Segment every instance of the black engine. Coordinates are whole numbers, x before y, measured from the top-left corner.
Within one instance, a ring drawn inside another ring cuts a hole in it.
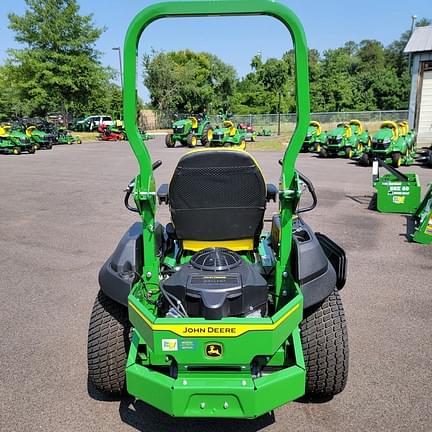
[[[232,251],[224,248],[209,248],[196,253],[191,259],[189,264],[183,266],[174,274],[162,282],[162,287],[166,294],[165,305],[167,312],[167,316],[176,316],[175,308],[170,307],[170,303],[180,302],[189,317],[201,317],[214,320],[226,317],[260,317],[265,315],[267,310],[268,290],[266,280],[255,270],[253,266],[245,262],[239,255]]]

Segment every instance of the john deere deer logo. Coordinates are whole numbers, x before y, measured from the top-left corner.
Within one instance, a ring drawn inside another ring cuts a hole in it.
[[[207,344],[205,348],[205,352],[208,357],[217,358],[221,357],[223,352],[222,345],[217,343],[210,343],[212,344]]]

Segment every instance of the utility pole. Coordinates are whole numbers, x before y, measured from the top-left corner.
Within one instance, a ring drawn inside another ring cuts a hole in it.
[[[121,48],[119,47],[113,47],[112,50],[117,51],[118,51],[119,62],[120,78],[122,92],[123,94],[123,72],[122,65],[121,52]]]

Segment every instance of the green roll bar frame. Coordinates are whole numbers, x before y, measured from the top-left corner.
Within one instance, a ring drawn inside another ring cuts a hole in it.
[[[139,164],[140,171],[135,180],[133,195],[143,222],[144,261],[143,278],[147,286],[159,287],[159,260],[156,255],[156,245],[154,232],[156,205],[156,191],[152,168],[151,157],[139,132],[137,122],[137,58],[139,41],[144,30],[153,22],[159,19],[172,17],[229,16],[255,16],[264,15],[273,17],[283,23],[290,32],[294,46],[295,56],[295,86],[297,109],[297,124],[283,158],[282,171],[279,194],[281,226],[280,251],[276,267],[276,286],[279,293],[287,283],[287,275],[291,273],[289,262],[291,250],[292,226],[292,218],[300,196],[295,168],[295,163],[306,135],[310,116],[308,61],[308,52],[304,30],[297,16],[286,6],[271,0],[205,0],[201,1],[176,1],[157,3],[146,8],[137,15],[129,26],[124,43],[124,88],[123,97],[125,126],[130,144]]]

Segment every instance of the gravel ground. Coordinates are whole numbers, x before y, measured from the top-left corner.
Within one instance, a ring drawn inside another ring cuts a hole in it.
[[[372,193],[370,170],[341,159],[321,160],[310,154],[299,155],[298,168],[314,182],[319,198],[318,209],[305,215],[306,221],[316,230],[327,234],[346,249],[349,261],[348,283],[341,293],[347,316],[350,341],[350,372],[348,385],[344,392],[327,403],[311,404],[294,402],[254,421],[174,419],[141,402],[128,398],[117,401],[104,401],[87,385],[86,346],[89,315],[98,289],[97,277],[99,268],[114,248],[123,233],[137,218],[123,207],[123,189],[137,171],[137,164],[127,144],[114,142],[97,142],[80,145],[57,147],[50,151],[39,151],[35,155],[5,156],[0,158],[1,203],[0,208],[0,329],[2,336],[0,348],[0,378],[2,393],[0,404],[0,431],[173,431],[177,432],[256,431],[430,431],[432,412],[431,391],[432,325],[431,304],[431,269],[432,247],[406,242],[407,219],[400,215],[384,215],[367,209]],[[156,172],[157,183],[168,181],[183,148],[165,149],[162,136],[148,142],[153,158],[163,160],[164,164]],[[272,152],[255,152],[269,183],[278,182],[280,154]],[[401,170],[420,173],[423,188],[432,180],[432,170],[414,166]],[[162,206],[158,217],[163,223],[168,221],[168,209]],[[269,216],[275,209],[274,205],[269,207]]]

